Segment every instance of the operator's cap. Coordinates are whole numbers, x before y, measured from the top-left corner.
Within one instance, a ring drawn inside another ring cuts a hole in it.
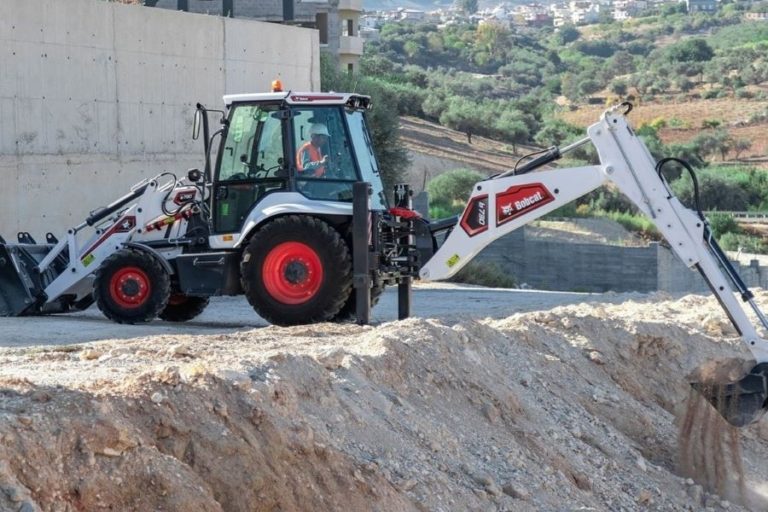
[[[318,123],[314,123],[316,124],[312,124],[309,131],[310,135],[322,135],[329,136],[329,133],[327,128],[324,124]]]

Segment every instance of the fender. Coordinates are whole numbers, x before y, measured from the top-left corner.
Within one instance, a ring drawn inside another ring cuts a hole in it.
[[[172,267],[168,261],[158,252],[154,249],[144,244],[137,242],[127,242],[122,245],[125,247],[139,250],[147,253],[154,257],[169,275],[173,275],[175,273]]]

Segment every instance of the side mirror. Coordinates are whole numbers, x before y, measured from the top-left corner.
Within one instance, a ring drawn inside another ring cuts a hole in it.
[[[196,109],[193,122],[193,131],[192,136],[193,140],[197,140],[199,138],[200,130],[202,123],[202,114],[203,114],[201,109]]]
[[[195,168],[191,169],[189,169],[187,175],[188,180],[193,183],[196,183],[200,181],[202,177],[202,173],[199,169]]]

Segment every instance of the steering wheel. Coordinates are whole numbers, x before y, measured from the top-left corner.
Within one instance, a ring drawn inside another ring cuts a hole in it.
[[[280,163],[266,169],[262,169],[264,173],[264,178],[268,178],[271,172],[276,171],[282,168],[282,164]],[[278,173],[274,173],[273,177],[277,177]]]

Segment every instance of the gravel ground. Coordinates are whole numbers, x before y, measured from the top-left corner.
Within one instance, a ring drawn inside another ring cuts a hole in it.
[[[157,320],[147,325],[121,325],[113,323],[104,318],[95,306],[84,312],[72,314],[40,317],[0,318],[0,346],[12,347],[57,344],[68,344],[111,339],[130,339],[143,336],[166,334],[218,334],[231,332],[245,328],[263,327],[270,325],[258,316],[243,297],[215,297],[204,313],[193,321],[177,325]],[[593,301],[611,301],[620,300],[631,295],[572,293],[525,290],[493,289],[449,284],[434,283],[414,286],[413,316],[440,319],[485,317],[500,318],[515,313],[551,308],[558,305]],[[379,304],[373,311],[373,322],[380,323],[397,319],[397,290],[389,287],[384,293]]]

